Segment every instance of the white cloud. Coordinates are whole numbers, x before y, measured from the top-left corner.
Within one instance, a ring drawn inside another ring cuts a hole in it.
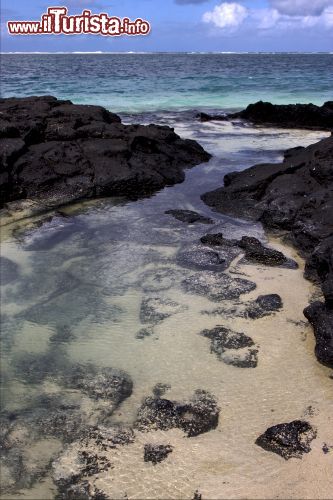
[[[327,7],[333,7],[333,0],[270,0],[271,6],[276,9],[280,14],[284,14],[290,16],[300,16],[305,17],[310,16],[316,17],[320,16]]]
[[[221,3],[220,5],[216,5],[212,11],[206,12],[203,16],[203,21],[207,23],[211,23],[219,28],[226,29],[234,29],[239,27],[244,21],[248,15],[248,9],[242,5],[237,3]]]
[[[276,29],[280,30],[303,29],[315,27],[329,28],[333,27],[333,0],[330,0],[329,6],[319,10],[319,6],[324,6],[324,4],[328,4],[327,0],[313,0],[313,9],[308,9],[296,15],[296,7],[301,8],[301,4],[308,4],[309,0],[287,0],[270,0],[271,4],[274,4],[281,9],[285,5],[291,6],[293,4],[293,14],[289,13],[285,13],[277,8],[264,8],[250,9],[238,3],[231,3],[225,2],[215,6],[211,11],[206,12],[203,16],[203,22],[209,23],[222,30],[230,31],[234,31],[238,29],[244,24],[247,28],[261,30],[269,30]],[[309,13],[309,10],[318,14]]]

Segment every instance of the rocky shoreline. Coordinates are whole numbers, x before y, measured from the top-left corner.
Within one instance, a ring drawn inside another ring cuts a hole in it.
[[[318,361],[333,368],[333,135],[315,144],[305,148],[301,147],[286,151],[283,164],[259,164],[243,171],[227,174],[224,179],[224,187],[202,195],[203,201],[217,211],[241,218],[259,221],[270,231],[284,231],[287,239],[298,248],[306,259],[305,277],[318,281],[321,285],[325,302],[315,301],[305,309],[304,314],[313,326],[316,339],[316,354]]]
[[[43,206],[52,208],[78,200],[106,196],[124,196],[132,199],[153,193],[165,186],[181,182],[185,179],[184,169],[209,160],[210,156],[196,141],[180,138],[171,127],[152,125],[123,125],[120,117],[99,106],[75,105],[70,101],[59,100],[51,96],[0,99],[0,149],[1,153],[0,196],[1,200],[0,209],[10,202],[15,203],[7,205],[8,212],[26,208],[41,212]]]
[[[250,104],[245,110],[235,113],[220,115],[210,115],[206,113],[199,113],[198,118],[201,122],[212,121],[221,121],[239,119],[245,120],[256,125],[275,126],[287,128],[294,128],[316,130],[331,131],[333,128],[333,102],[329,101],[320,106],[308,104],[275,105],[268,102],[258,101],[258,103]]]

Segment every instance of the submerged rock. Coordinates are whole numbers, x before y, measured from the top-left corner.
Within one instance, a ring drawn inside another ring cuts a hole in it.
[[[62,381],[66,387],[79,390],[93,399],[97,400],[101,399],[110,401],[114,406],[118,406],[121,402],[132,394],[133,383],[129,375],[121,370],[107,367],[98,369],[93,365],[88,364],[84,365],[78,365],[73,368],[70,373],[65,376]]]
[[[223,249],[227,253],[231,253],[234,257],[238,255],[244,250],[245,256],[243,262],[262,264],[268,266],[279,266],[293,268],[297,268],[298,266],[296,262],[291,259],[289,259],[281,252],[263,245],[257,238],[244,236],[239,240],[229,240],[223,237],[223,233],[219,233],[215,234],[207,234],[201,238],[201,242],[212,247],[218,247],[219,250]]]
[[[14,281],[16,281],[19,275],[18,271],[19,267],[15,262],[5,257],[1,256],[0,257],[0,285],[6,285],[13,282]]]
[[[202,390],[197,390],[192,398],[187,402],[177,402],[157,397],[149,397],[145,399],[138,412],[135,427],[144,432],[156,429],[167,430],[173,428],[180,428],[190,437],[196,436],[216,428],[218,424],[219,412],[220,410],[217,405],[216,399],[209,392]]]
[[[240,252],[238,250],[231,247],[215,250],[196,245],[190,247],[179,251],[177,255],[177,263],[182,266],[192,269],[203,270],[223,271],[229,267],[231,263]]]
[[[189,224],[197,223],[208,224],[212,224],[215,222],[210,218],[206,217],[194,211],[188,210],[169,210],[164,213],[171,215],[178,220],[182,222],[185,222]]]
[[[173,447],[169,445],[146,444],[144,447],[144,461],[146,462],[150,462],[154,465],[161,462],[166,459],[169,454],[173,451]]]
[[[205,330],[200,333],[203,336],[211,340],[211,352],[214,352],[220,360],[227,364],[233,365],[242,368],[256,368],[258,361],[257,357],[258,349],[251,349],[254,345],[253,339],[242,333],[236,332],[222,326],[218,326],[210,330]]]
[[[108,497],[104,492],[96,488],[94,484],[94,480],[100,473],[112,470],[112,452],[120,447],[132,443],[134,439],[133,433],[130,429],[114,427],[107,427],[99,426],[89,430],[83,438],[73,443],[53,462],[52,469],[52,477],[59,490],[59,499],[77,498],[82,498],[76,495],[86,495],[81,497],[85,499],[101,500]]]
[[[184,180],[184,169],[209,160],[210,156],[197,142],[189,139],[183,140],[170,127],[151,125],[122,125],[120,117],[99,106],[75,105],[69,101],[59,100],[51,96],[0,99],[0,104],[2,143],[2,161],[3,173],[0,186],[3,203],[21,199],[34,199],[55,206],[77,199],[116,195],[134,197],[151,193],[167,185],[171,185]]]
[[[311,451],[310,444],[312,440],[316,438],[316,432],[310,424],[305,421],[296,420],[288,423],[279,424],[269,428],[256,440],[256,444],[266,450],[280,455],[286,460],[293,458],[301,458],[304,453],[308,453]]]
[[[193,275],[183,281],[181,285],[183,289],[186,293],[192,293],[202,295],[214,302],[218,302],[224,300],[229,300],[238,299],[240,295],[248,293],[252,291],[256,288],[256,284],[248,280],[238,278],[234,278],[224,273],[217,273],[209,271],[208,272],[200,273]]]
[[[185,311],[188,307],[178,303],[170,299],[162,299],[157,297],[155,298],[151,298],[143,299],[140,310],[140,319],[143,324],[147,323],[156,324],[178,313]]]
[[[185,275],[182,271],[168,267],[158,267],[160,268],[149,270],[144,272],[140,275],[138,280],[138,284],[143,291],[147,292],[151,292],[162,291],[170,289],[177,281],[179,279]]]
[[[203,314],[212,315],[221,315],[225,318],[233,318],[238,317],[254,319],[258,319],[272,314],[279,311],[283,308],[283,303],[281,297],[277,294],[269,294],[267,295],[261,295],[256,299],[252,301],[241,302],[237,302],[230,306],[222,306],[212,310],[206,310],[202,311]]]

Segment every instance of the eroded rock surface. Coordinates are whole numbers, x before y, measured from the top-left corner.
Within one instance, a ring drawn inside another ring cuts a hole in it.
[[[287,460],[291,458],[301,458],[304,453],[308,453],[311,451],[310,444],[312,440],[316,438],[316,431],[307,421],[296,420],[288,423],[279,424],[269,428],[256,440],[256,444],[266,450],[278,454]]]
[[[253,291],[256,287],[256,283],[240,278],[233,278],[227,274],[208,271],[201,273],[197,273],[184,280],[181,285],[185,292],[206,296],[210,301],[217,302],[224,300],[231,300],[238,299],[241,295]]]
[[[170,299],[164,299],[156,297],[151,297],[143,300],[141,304],[140,315],[140,319],[143,324],[147,323],[156,324],[178,313],[185,311],[187,308],[187,306],[178,303]]]
[[[259,319],[273,314],[279,311],[283,308],[283,303],[281,297],[277,294],[260,295],[256,300],[242,302],[238,301],[231,305],[221,306],[215,309],[202,311],[203,314],[214,315],[220,315],[226,318],[233,318],[237,317],[254,319]]]
[[[0,189],[1,203],[27,198],[46,201],[54,206],[70,201],[99,196],[119,195],[134,197],[151,193],[167,185],[171,185],[184,180],[184,169],[209,160],[210,156],[196,141],[181,139],[171,127],[151,125],[122,125],[120,117],[99,106],[75,105],[69,101],[59,100],[51,96],[12,98],[0,99],[0,133],[1,167]]]
[[[189,401],[185,402],[177,402],[157,397],[149,397],[145,399],[138,412],[135,427],[141,431],[146,432],[156,429],[167,430],[173,428],[180,428],[190,437],[196,436],[216,428],[218,424],[219,412],[220,410],[218,406],[215,397],[208,392],[203,390],[197,390]]]

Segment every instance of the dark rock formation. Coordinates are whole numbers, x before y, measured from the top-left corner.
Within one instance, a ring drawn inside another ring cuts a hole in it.
[[[329,367],[333,368],[333,308],[328,306],[321,302],[317,301],[309,305],[303,312],[313,327],[316,341],[315,352],[317,359],[323,364]]]
[[[256,440],[256,444],[264,449],[278,454],[287,460],[291,458],[301,458],[304,453],[308,453],[311,451],[310,444],[312,440],[316,438],[316,432],[308,422],[297,420],[289,423],[279,424],[269,428]]]
[[[146,462],[150,462],[154,465],[161,462],[166,459],[168,455],[172,452],[173,448],[172,446],[168,445],[167,445],[146,444],[144,447],[144,461]]]
[[[169,127],[159,126],[123,125],[119,117],[99,106],[74,105],[69,101],[58,100],[51,96],[0,99],[0,155],[1,163],[0,192],[2,204],[9,201],[28,198],[42,200],[55,206],[74,200],[99,196],[119,195],[133,197],[149,194],[167,185],[171,185],[184,180],[184,168],[209,160],[210,156],[199,144],[191,140],[183,140]]]
[[[222,120],[239,118],[247,120],[257,125],[274,126],[289,128],[294,128],[324,130],[333,130],[333,101],[327,102],[322,106],[318,106],[311,104],[303,104],[275,105],[268,102],[260,101],[254,104],[250,104],[245,110],[235,113],[227,115],[209,115],[205,113],[199,113],[198,118],[202,121]]]
[[[332,136],[306,148],[295,148],[286,152],[284,162],[280,164],[267,164],[257,165],[241,172],[229,174],[225,177],[225,186],[202,196],[205,202],[219,211],[232,215],[261,221],[268,229],[289,231],[289,238],[307,259],[306,276],[321,281],[326,306],[312,305],[305,313],[312,323],[316,332],[318,360],[332,366],[333,353],[332,340],[333,279],[333,136]]]
[[[238,299],[240,295],[248,293],[252,291],[256,288],[256,284],[248,280],[238,278],[234,278],[224,273],[219,273],[211,271],[201,273],[197,273],[184,280],[181,284],[183,289],[187,293],[191,293],[206,296],[210,301],[217,302],[224,300],[231,300]]]
[[[205,330],[200,333],[203,336],[211,340],[211,352],[214,352],[220,360],[227,364],[233,365],[242,368],[255,368],[257,365],[257,349],[253,349],[254,343],[252,339],[243,333],[236,332],[222,326],[218,326],[210,330]]]
[[[164,213],[171,215],[178,220],[182,222],[185,222],[189,224],[197,223],[208,224],[212,224],[215,222],[210,218],[206,217],[196,212],[189,210],[169,210]]]
[[[224,251],[225,255],[229,254],[231,259],[235,258],[242,250],[245,254],[245,261],[251,263],[256,263],[271,266],[280,266],[284,267],[297,268],[297,263],[288,258],[280,252],[274,249],[264,246],[257,238],[244,236],[239,240],[229,240],[224,238],[222,233],[218,233],[216,234],[208,234],[202,237],[200,241],[204,244],[213,247],[218,247],[219,251]]]
[[[190,437],[196,436],[216,428],[218,424],[219,410],[216,400],[211,394],[203,390],[197,390],[192,398],[187,402],[177,402],[157,397],[149,397],[145,399],[138,412],[135,427],[144,432],[155,429],[167,430],[173,428],[180,428]]]
[[[233,318],[238,317],[254,319],[258,319],[272,314],[282,309],[283,305],[281,297],[277,294],[269,294],[267,295],[262,295],[253,301],[237,302],[230,306],[228,305],[219,307],[213,310],[209,310],[202,311],[203,314],[214,315],[220,315],[226,318]]]

